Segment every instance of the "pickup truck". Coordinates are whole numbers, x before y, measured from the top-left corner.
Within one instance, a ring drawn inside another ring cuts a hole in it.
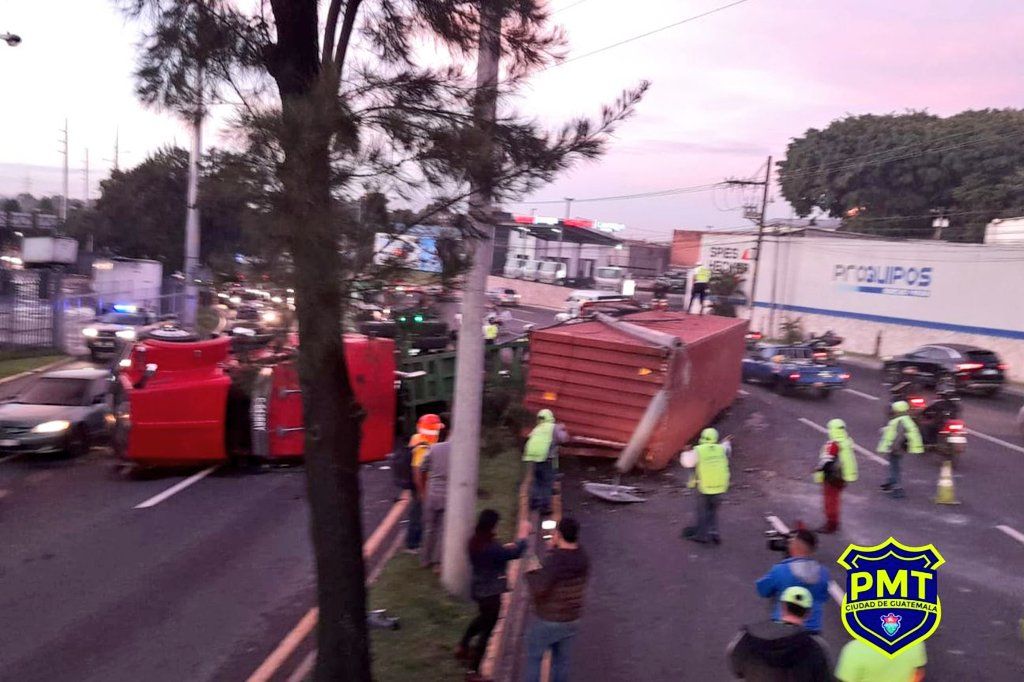
[[[748,351],[742,362],[742,378],[744,382],[767,384],[784,396],[801,390],[812,392],[823,398],[828,398],[832,391],[844,388],[848,383],[850,375],[838,365],[825,363],[816,360],[813,348],[803,345],[758,345]]]

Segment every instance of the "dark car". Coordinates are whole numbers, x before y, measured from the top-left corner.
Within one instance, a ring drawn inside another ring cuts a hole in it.
[[[91,368],[55,371],[43,375],[10,401],[0,405],[0,454],[29,453],[33,454],[64,453],[73,457],[86,453],[92,445],[108,440],[113,430],[112,398],[110,394],[111,374],[106,370]]]
[[[997,394],[1004,384],[1006,366],[994,352],[966,344],[930,344],[918,348],[908,353],[888,358],[884,362],[884,372],[887,383],[897,383],[912,374],[922,383],[940,388],[948,387],[958,390],[977,389],[989,395]]]
[[[771,345],[760,345],[750,350],[742,362],[742,381],[768,384],[781,393],[785,394],[800,390],[810,390],[825,398],[829,396],[831,391],[845,387],[850,377],[847,372],[835,364],[823,363],[815,357],[815,349],[804,345],[778,346]]]
[[[686,270],[670,270],[656,277],[654,284],[655,288],[663,289],[668,293],[681,293],[685,292],[688,278],[688,274]]]

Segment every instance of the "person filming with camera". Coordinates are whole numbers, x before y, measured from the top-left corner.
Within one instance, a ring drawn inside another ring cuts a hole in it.
[[[826,568],[813,558],[817,543],[814,533],[804,528],[800,528],[789,535],[787,546],[787,558],[776,564],[761,578],[755,583],[759,596],[774,600],[773,618],[779,619],[781,610],[779,598],[786,589],[792,587],[805,587],[813,596],[813,604],[810,615],[806,620],[805,629],[812,633],[820,633],[822,618],[822,605],[828,601],[828,589],[829,575]]]

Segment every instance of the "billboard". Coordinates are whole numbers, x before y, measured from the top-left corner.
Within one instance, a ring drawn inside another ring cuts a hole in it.
[[[412,233],[400,235],[393,235],[382,233],[375,234],[374,263],[378,265],[403,267],[421,272],[440,273],[442,269],[437,249],[438,234],[422,233]]]

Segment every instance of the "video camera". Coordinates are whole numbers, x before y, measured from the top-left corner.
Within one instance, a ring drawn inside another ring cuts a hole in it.
[[[788,554],[789,548],[789,540],[795,535],[794,531],[783,533],[777,530],[773,527],[765,531],[765,536],[767,539],[767,550]]]

